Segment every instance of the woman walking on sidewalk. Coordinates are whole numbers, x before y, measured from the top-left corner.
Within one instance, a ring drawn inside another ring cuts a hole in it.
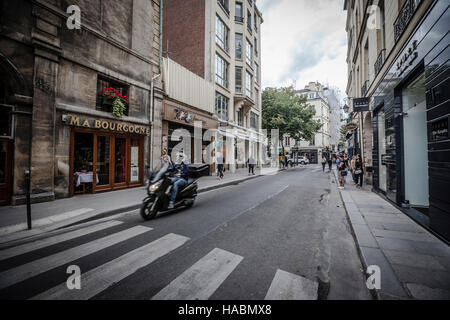
[[[363,185],[364,169],[364,164],[362,160],[360,155],[357,155],[356,158],[354,165],[354,169],[355,183],[356,187],[362,189]],[[359,181],[359,185],[358,187],[358,183]]]
[[[340,157],[340,161],[338,167],[338,174],[339,182],[340,186],[337,188],[342,189],[344,189],[345,185],[345,178],[347,175],[347,167],[346,162],[345,162],[343,157],[341,155]]]
[[[223,179],[224,177],[223,171],[224,169],[224,158],[220,152],[218,151],[216,154],[216,161],[218,173],[219,179]]]

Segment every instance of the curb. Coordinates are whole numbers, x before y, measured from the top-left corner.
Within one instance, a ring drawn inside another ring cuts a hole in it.
[[[38,229],[28,230],[22,230],[3,234],[0,238],[0,247],[7,246],[13,242],[28,239],[42,234],[46,232],[61,230],[67,228],[101,219],[118,214],[135,210],[140,208],[142,202],[101,212],[86,214],[53,224],[43,226]],[[258,175],[232,180],[228,182],[198,189],[198,195],[206,192],[240,184],[240,183],[262,177],[265,175],[259,174]],[[285,169],[279,169],[277,173],[287,170]]]
[[[356,248],[363,268],[364,268],[363,272],[367,280],[367,274],[365,271],[368,267],[369,266],[367,261],[365,257],[362,252],[361,247],[357,238],[355,229],[350,217],[348,207],[347,209],[347,204],[342,195],[342,190],[338,188],[340,198],[343,204],[346,214],[348,224],[349,224],[352,235],[353,238],[356,245]],[[379,295],[376,289],[368,289],[373,298],[377,300],[381,300]],[[336,186],[339,186],[339,181],[336,170],[333,170],[333,174],[336,184]]]

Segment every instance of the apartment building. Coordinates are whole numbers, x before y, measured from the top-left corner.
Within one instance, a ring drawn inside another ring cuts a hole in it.
[[[231,170],[235,169],[235,159],[238,166],[244,165],[250,154],[259,159],[262,155],[261,148],[262,136],[259,132],[262,123],[261,110],[261,26],[263,20],[254,0],[165,0],[163,14],[163,33],[164,55],[199,76],[214,84],[215,97],[214,108],[219,125],[216,141],[219,149],[224,155]]]
[[[349,132],[349,152],[353,151],[363,154],[369,172],[373,173],[373,186],[375,191],[380,193],[404,210],[410,217],[444,237],[450,240],[450,202],[447,195],[450,185],[450,140],[448,125],[450,112],[449,101],[449,57],[450,2],[445,0],[346,0],[344,6],[347,11],[348,57],[348,82],[347,91],[350,115],[348,121],[357,125],[358,129]],[[365,98],[369,107],[354,104],[355,98]]]
[[[65,1],[1,1],[0,13],[0,204],[19,204],[24,202],[27,189],[26,170],[31,172],[31,198],[33,202],[47,201],[79,194],[111,191],[144,185],[145,167],[149,165],[152,156],[159,159],[160,155],[152,152],[150,136],[158,137],[154,124],[158,122],[158,116],[152,118],[152,109],[162,109],[161,81],[156,77],[160,72],[159,52],[160,0],[123,1],[115,0],[70,1],[71,8]],[[76,23],[77,10],[81,19]],[[117,108],[116,98],[121,102]],[[149,98],[156,98],[154,104]]]
[[[296,142],[296,150],[300,155],[308,157],[311,163],[316,164],[320,163],[322,156],[322,151],[326,148],[332,149],[331,140],[331,109],[325,93],[328,89],[318,82],[311,82],[305,86],[305,89],[296,91],[297,94],[307,98],[307,103],[313,107],[316,113],[313,120],[319,120],[322,125],[321,129],[316,133],[311,141],[304,141]]]

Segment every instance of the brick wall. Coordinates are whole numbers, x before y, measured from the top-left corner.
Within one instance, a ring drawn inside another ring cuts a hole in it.
[[[167,41],[169,41],[169,58],[182,65],[194,73],[203,78],[205,77],[205,0],[165,0],[163,10],[163,55],[167,57]]]

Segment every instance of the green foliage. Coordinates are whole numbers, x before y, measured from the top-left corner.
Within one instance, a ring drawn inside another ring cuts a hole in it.
[[[123,117],[126,106],[124,102],[119,98],[115,98],[112,104],[113,109],[112,111],[113,115],[120,118]]]
[[[306,98],[297,95],[293,87],[286,88],[266,88],[262,94],[262,122],[263,128],[267,130],[269,137],[271,129],[279,129],[280,138],[287,134],[297,141],[310,141],[313,137],[320,129],[322,125],[319,120],[314,120],[315,112],[313,107],[306,102]]]

